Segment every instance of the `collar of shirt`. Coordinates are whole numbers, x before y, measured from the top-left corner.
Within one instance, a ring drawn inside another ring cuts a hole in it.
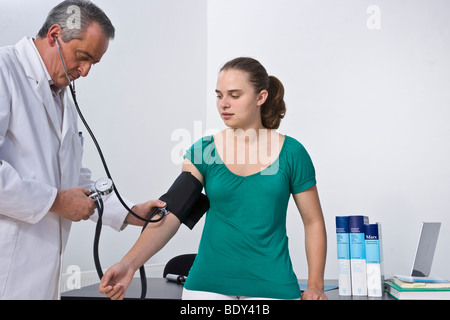
[[[54,83],[46,67],[32,38],[28,38],[40,62],[40,66],[35,64],[31,66],[34,68],[35,73],[44,72],[46,77],[48,81],[49,87],[52,94],[55,105],[55,110],[57,114],[57,119],[58,123],[55,125],[62,131],[63,126],[64,108],[63,99],[65,90],[62,90],[65,88],[61,88],[54,86]]]
[[[33,38],[28,38],[28,39],[35,51],[35,52],[39,59],[41,67],[43,70],[48,80],[51,91],[54,97],[55,96],[59,95],[62,92],[64,88],[62,88],[54,86],[54,83],[43,61],[41,55],[40,57],[39,51],[38,51]]]

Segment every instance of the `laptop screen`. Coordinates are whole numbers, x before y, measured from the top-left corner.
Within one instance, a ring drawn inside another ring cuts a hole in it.
[[[431,268],[436,246],[440,228],[441,224],[440,222],[423,222],[418,244],[414,261],[411,273],[412,276],[421,277],[428,277],[430,273]]]

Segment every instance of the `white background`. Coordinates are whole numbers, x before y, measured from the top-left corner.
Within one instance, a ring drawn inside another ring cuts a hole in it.
[[[442,226],[431,275],[450,279],[448,245],[450,237],[450,5],[447,0],[393,0],[387,1],[345,0],[276,0],[134,0],[125,2],[117,0],[96,0],[97,4],[108,14],[118,31],[101,63],[93,68],[90,75],[76,84],[80,106],[103,148],[111,172],[122,195],[135,202],[159,198],[179,173],[182,151],[202,135],[223,127],[215,108],[215,88],[218,71],[225,62],[238,56],[250,56],[259,60],[271,74],[277,76],[285,85],[288,112],[278,131],[300,140],[310,153],[316,168],[318,184],[328,232],[328,251],[325,278],[337,278],[335,219],[337,215],[365,214],[373,222],[381,222],[383,230],[384,267],[386,275],[410,272],[422,221],[442,221]],[[23,36],[35,36],[51,8],[60,1],[0,0],[0,46],[16,44]],[[93,269],[92,246],[95,224],[90,221],[73,224],[63,266],[77,265],[84,271]],[[119,234],[108,228],[103,229],[100,248],[102,265],[107,267],[121,259],[139,235],[139,228],[130,227]],[[292,200],[288,212],[288,231],[292,260],[298,277],[305,278],[307,274],[302,222]],[[164,263],[177,254],[197,252],[203,221],[191,232],[184,226],[169,244],[147,263]],[[92,169],[95,179],[105,176],[93,145],[80,124],[86,138],[84,164]],[[379,10],[374,30],[370,28],[374,12],[367,10],[372,4]]]

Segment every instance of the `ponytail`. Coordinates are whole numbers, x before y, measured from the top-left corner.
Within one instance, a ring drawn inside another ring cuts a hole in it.
[[[280,125],[281,121],[284,117],[286,113],[286,106],[284,100],[284,87],[280,80],[274,76],[269,76],[269,81],[268,96],[266,101],[261,107],[261,117],[263,126],[268,129],[278,129]]]

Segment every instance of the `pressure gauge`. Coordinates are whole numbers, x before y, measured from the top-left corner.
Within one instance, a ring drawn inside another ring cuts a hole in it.
[[[113,192],[113,183],[111,179],[106,178],[102,178],[98,180],[97,180],[94,186],[97,192],[102,195],[107,195]]]
[[[94,185],[94,190],[91,190],[91,194],[88,196],[92,199],[96,200],[96,201],[101,198],[101,197],[109,194],[112,193],[114,188],[112,180],[107,178],[102,178],[98,180],[97,180],[95,184]]]

